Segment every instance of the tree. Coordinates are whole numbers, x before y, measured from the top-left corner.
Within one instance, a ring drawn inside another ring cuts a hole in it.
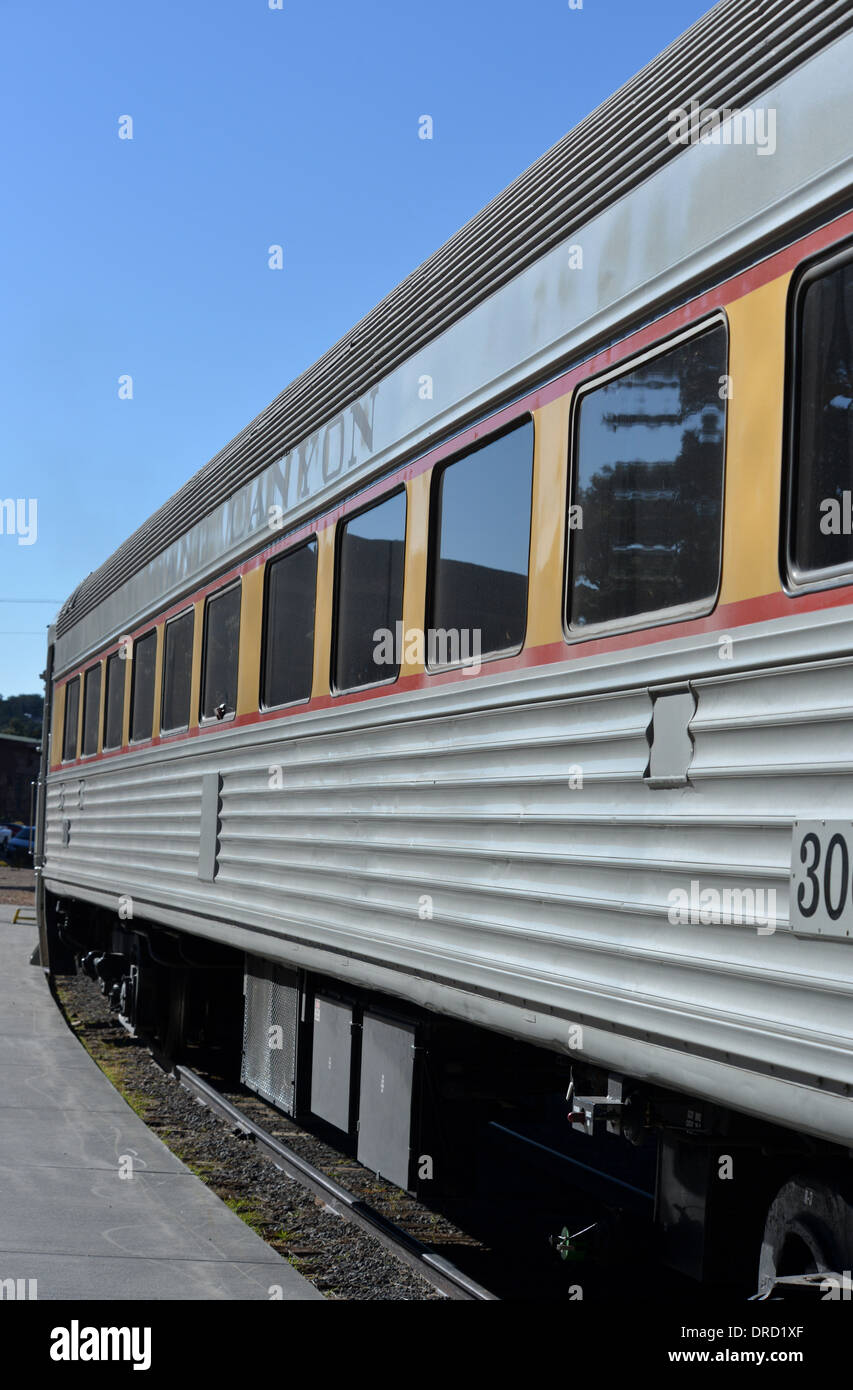
[[[0,696],[0,733],[7,733],[24,737],[39,738],[41,734],[43,707],[43,697],[39,694],[22,694],[4,697]]]

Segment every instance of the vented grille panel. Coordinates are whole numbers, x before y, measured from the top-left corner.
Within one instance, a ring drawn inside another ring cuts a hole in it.
[[[299,1007],[299,993],[295,975],[258,958],[247,956],[244,983],[244,1025],[241,1079],[244,1084],[288,1114],[293,1114],[295,1097],[296,1047]]]

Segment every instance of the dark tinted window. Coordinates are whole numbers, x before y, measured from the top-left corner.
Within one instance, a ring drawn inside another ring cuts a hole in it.
[[[63,741],[63,752],[62,756],[64,761],[72,760],[76,757],[80,694],[80,677],[76,676],[65,686],[65,711]]]
[[[396,678],[400,665],[387,659],[388,643],[382,641],[383,634],[396,635],[396,624],[402,618],[406,493],[400,492],[342,524],[339,546],[337,590],[335,684],[340,689],[348,689]]]
[[[110,749],[120,747],[122,742],[124,698],[126,670],[126,660],[122,659],[120,652],[116,652],[106,660],[106,685],[103,748]]]
[[[236,711],[240,620],[241,587],[239,583],[207,599],[205,610],[202,691],[201,718],[223,718]]]
[[[100,699],[102,672],[100,662],[89,669],[85,674],[82,752],[86,756],[97,753],[100,710]]]
[[[725,443],[725,404],[723,379],[727,370],[727,333],[721,324],[590,390],[581,396],[575,438],[573,495],[569,523],[569,623],[574,628],[650,614],[670,608],[709,603],[716,592],[719,577]]]
[[[155,682],[156,648],[156,630],[152,630],[141,638],[134,642],[131,655],[132,663],[132,685],[130,731],[131,741],[139,741],[151,738],[153,730],[153,713]]]
[[[796,381],[794,396],[795,418],[790,528],[791,560],[795,570],[803,572],[853,566],[853,513],[850,506],[853,483],[853,258],[829,271],[812,273],[803,280],[797,304]]]
[[[436,478],[433,520],[433,562],[427,657],[431,665],[456,661],[475,650],[486,653],[516,648],[522,644],[526,626],[533,455],[533,423],[528,423],[445,467]]]
[[[174,731],[188,728],[190,715],[194,610],[190,609],[165,625],[164,644],[162,703],[160,726],[161,731]]]
[[[317,556],[317,542],[312,541],[271,561],[267,566],[263,653],[262,702],[267,708],[310,698],[312,686]]]

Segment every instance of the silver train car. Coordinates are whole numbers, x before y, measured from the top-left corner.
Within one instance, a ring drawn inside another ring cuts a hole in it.
[[[725,0],[528,170],[267,408],[69,597],[50,632],[37,857],[42,962],[59,972],[75,957],[102,976],[127,1021],[176,1045],[216,1033],[238,1056],[245,1082],[293,1113],[311,1111],[357,1144],[358,1157],[406,1188],[432,1181],[420,1097],[451,1095],[443,1080],[455,1069],[461,1094],[547,1084],[568,1094],[565,1125],[580,1144],[657,1143],[655,1218],[672,1263],[710,1279],[736,1248],[766,1290],[782,1275],[842,1269],[853,1251],[849,1153],[853,1147],[853,240],[853,11],[825,0]],[[718,1182],[724,1156],[745,1179]]]

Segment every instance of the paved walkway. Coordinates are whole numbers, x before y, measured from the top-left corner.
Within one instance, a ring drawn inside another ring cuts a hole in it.
[[[67,1027],[52,998],[41,969],[28,963],[38,938],[34,925],[12,925],[15,908],[0,904],[0,1299],[6,1280],[37,1280],[38,1299],[184,1300],[319,1299],[323,1296],[270,1248],[173,1155],[128,1106]],[[121,1156],[133,1157],[134,1177],[120,1178]]]

